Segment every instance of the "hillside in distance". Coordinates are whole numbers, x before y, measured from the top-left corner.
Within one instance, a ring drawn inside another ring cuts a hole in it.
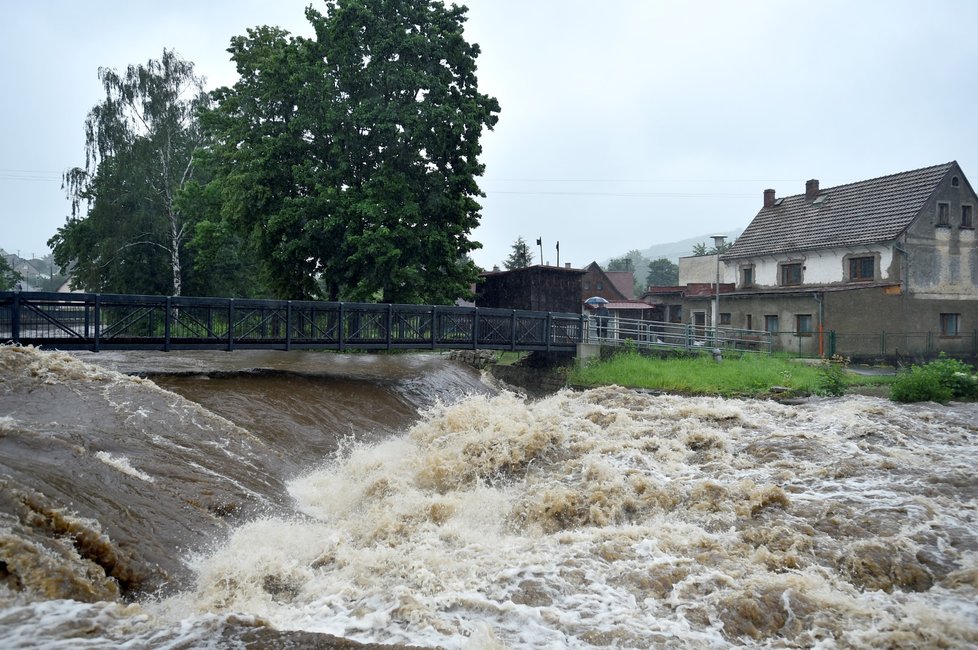
[[[712,235],[718,234],[727,236],[727,243],[733,242],[743,232],[743,228],[717,233],[706,234],[668,243],[656,244],[638,251],[647,260],[651,261],[664,257],[677,264],[680,257],[693,255],[693,247],[699,243],[705,243],[708,249],[713,247]],[[611,259],[627,256],[630,251],[625,251],[601,263],[602,268],[606,268]]]

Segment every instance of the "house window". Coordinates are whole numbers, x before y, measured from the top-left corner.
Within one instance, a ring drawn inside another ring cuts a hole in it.
[[[585,280],[583,283],[584,286],[582,287],[586,290],[590,290],[590,281]]]
[[[747,314],[745,320],[745,329],[749,330],[753,330],[752,323],[752,314]]]
[[[765,330],[769,333],[777,333],[779,330],[778,315],[765,315]]]
[[[742,274],[741,283],[743,287],[752,287],[754,284],[754,266],[749,266],[742,268]]]
[[[800,285],[802,281],[802,263],[790,263],[780,265],[780,284],[783,286]]]
[[[599,291],[603,290],[603,282],[599,281],[596,284],[596,290]]]
[[[796,332],[798,336],[811,336],[812,332],[812,314],[798,314],[796,317]]]
[[[868,257],[857,257],[849,259],[849,281],[870,281],[874,279],[875,275],[875,257],[870,256]]]
[[[719,325],[725,325],[729,326],[731,323],[731,313],[725,313],[721,312],[719,315]]]
[[[949,217],[950,207],[949,203],[937,203],[938,214],[937,226],[949,226]]]
[[[953,176],[951,180],[951,186],[954,187],[958,187],[959,185],[959,179],[957,176]]]
[[[954,313],[940,313],[940,320],[941,336],[955,337],[960,335],[960,314]]]
[[[970,205],[961,205],[961,228],[973,228],[973,207]]]

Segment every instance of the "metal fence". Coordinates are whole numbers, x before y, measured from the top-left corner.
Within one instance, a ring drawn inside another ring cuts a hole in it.
[[[888,359],[913,358],[930,358],[942,353],[957,357],[978,357],[978,329],[951,336],[932,331],[920,332],[893,332],[885,331],[866,333],[832,332],[829,340],[832,352],[846,356],[865,357],[875,357]]]

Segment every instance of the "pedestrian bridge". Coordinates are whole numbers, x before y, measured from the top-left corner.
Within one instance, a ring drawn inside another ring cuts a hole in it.
[[[600,317],[566,313],[452,306],[269,300],[100,294],[74,294],[35,292],[0,292],[0,341],[65,350],[151,349],[156,350],[254,349],[397,350],[487,349],[523,352],[544,352],[593,357],[599,346],[630,346],[668,351],[773,351],[773,335],[768,332],[706,327],[687,324]]]
[[[130,295],[0,292],[0,341],[65,350],[151,349],[155,350],[256,349],[392,350],[485,349],[576,354],[578,344],[587,339],[587,317],[577,314],[450,306],[376,304]]]

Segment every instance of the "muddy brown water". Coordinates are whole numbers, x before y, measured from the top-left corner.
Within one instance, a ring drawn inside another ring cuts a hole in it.
[[[652,395],[611,387],[529,400],[488,386],[476,371],[436,355],[338,355],[298,352],[61,354],[3,346],[0,353],[0,635],[5,647],[336,647],[355,642],[454,648],[621,647],[966,647],[978,644],[978,407],[974,404],[902,406],[869,396],[814,400],[801,404]]]

